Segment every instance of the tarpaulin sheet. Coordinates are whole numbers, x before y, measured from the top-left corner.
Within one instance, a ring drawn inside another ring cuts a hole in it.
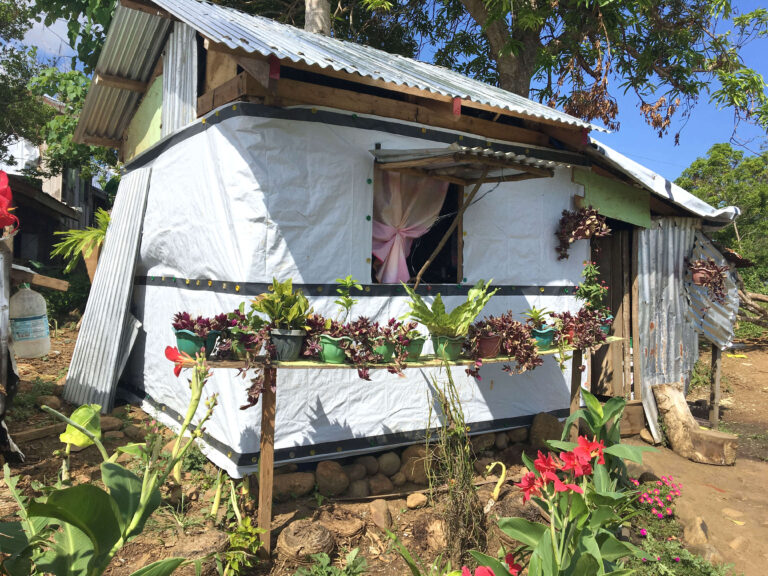
[[[299,283],[330,283],[348,274],[368,284],[370,277],[373,159],[368,151],[378,144],[387,148],[431,147],[435,143],[380,131],[279,119],[235,117],[217,123],[169,148],[150,163],[153,169],[137,276],[211,280],[214,289],[217,281],[270,282],[273,276]],[[278,370],[275,451],[339,442],[338,455],[348,454],[344,441],[424,430],[428,423],[431,377],[443,377],[438,369],[411,369],[401,378],[378,369],[371,372],[371,382],[360,380],[355,370]],[[571,206],[571,195],[580,188],[570,182],[570,170],[561,168],[552,179],[484,186],[465,215],[464,275],[468,284],[493,277],[495,285],[573,285],[578,283],[589,242],[574,243],[569,261],[557,261],[554,232],[563,209]],[[183,376],[176,380],[163,349],[175,342],[170,317],[178,311],[209,315],[231,310],[254,294],[194,290],[162,285],[137,285],[134,290],[135,311],[143,326],[124,386],[140,390],[168,410],[157,415],[168,424],[173,422],[170,412],[184,413],[190,392]],[[483,366],[480,380],[469,377],[460,366],[453,370],[469,425],[495,421],[568,408],[570,372],[561,372],[553,357],[547,357],[543,366],[530,373],[513,376],[502,373],[500,364]],[[206,388],[206,395],[219,393],[219,405],[205,431],[219,443],[203,448],[215,462],[235,476],[254,470],[259,447],[260,407],[240,411],[248,384],[234,369],[216,369]],[[531,305],[557,310],[578,310],[575,297],[542,295],[493,297],[484,314],[498,314],[511,308],[519,319]],[[381,320],[404,315],[408,310],[406,297],[362,296],[351,312]],[[307,294],[315,310],[331,317],[338,313],[332,297]],[[463,296],[449,296],[445,304],[451,308],[464,300]],[[250,462],[234,463],[235,455],[253,455]]]

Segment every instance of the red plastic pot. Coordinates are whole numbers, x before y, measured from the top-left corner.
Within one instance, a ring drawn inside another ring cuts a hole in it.
[[[478,354],[479,358],[494,358],[500,355],[501,335],[490,335],[488,336],[478,336]]]

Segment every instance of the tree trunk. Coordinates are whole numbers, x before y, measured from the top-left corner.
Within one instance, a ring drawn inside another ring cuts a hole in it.
[[[323,34],[330,37],[331,22],[330,19],[330,7],[329,0],[305,0],[305,30],[310,32]]]
[[[505,20],[501,19],[487,24],[489,16],[483,0],[460,0],[476,23],[482,27],[491,47],[491,55],[496,62],[499,75],[499,83],[501,88],[528,98],[531,80],[536,71],[536,61],[538,52],[541,47],[539,36],[540,30],[530,30],[522,31],[514,27],[510,30]],[[512,38],[521,45],[517,54],[506,53],[505,49]]]

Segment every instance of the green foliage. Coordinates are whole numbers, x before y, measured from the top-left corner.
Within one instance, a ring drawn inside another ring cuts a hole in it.
[[[70,284],[67,292],[39,287],[38,291],[43,295],[46,301],[49,320],[61,321],[77,310],[81,315],[86,306],[91,284],[84,265],[75,265],[74,270],[68,274],[64,274],[61,268],[44,267],[46,275],[67,280]]]
[[[19,391],[13,399],[11,406],[6,415],[7,421],[20,422],[26,422],[36,413],[36,401],[38,397],[53,394],[54,386],[53,382],[46,382],[38,377],[32,384],[32,388],[28,391]]]
[[[238,521],[234,530],[228,533],[229,547],[222,557],[217,557],[217,567],[221,576],[238,576],[245,573],[257,563],[257,554],[262,544],[260,535],[265,531],[253,525],[250,516]]]
[[[20,507],[19,521],[6,524],[0,544],[5,555],[3,567],[8,576],[25,576],[33,572],[50,573],[56,576],[99,576],[106,570],[112,559],[126,543],[143,531],[147,519],[160,505],[161,497],[158,489],[183,457],[190,443],[172,453],[172,457],[160,467],[156,466],[159,454],[159,444],[151,448],[144,444],[136,444],[123,447],[122,451],[140,456],[145,465],[143,478],[115,463],[119,452],[109,456],[100,440],[100,406],[91,405],[78,408],[69,418],[45,406],[43,410],[66,422],[68,426],[60,438],[66,443],[66,455],[61,476],[54,486],[42,487],[43,496],[27,501],[16,491],[17,479],[13,478],[6,464],[3,478]],[[95,444],[102,456],[101,478],[106,490],[94,484],[70,485],[67,473],[70,445],[85,446]],[[180,436],[187,431],[200,402],[201,390],[208,376],[208,369],[203,358],[195,362],[191,380],[192,396],[187,417],[182,424]],[[147,576],[167,576],[180,566],[190,562],[184,558],[169,558],[144,567],[136,573]],[[208,409],[191,432],[193,438],[198,438],[216,403],[215,396],[206,403]]]
[[[542,329],[545,324],[547,319],[552,312],[547,309],[539,309],[535,307],[531,307],[524,315],[528,318],[531,325],[536,329]]]
[[[41,144],[43,139],[41,128],[53,115],[53,109],[29,93],[26,86],[39,70],[34,49],[28,51],[17,45],[31,25],[32,13],[27,3],[8,0],[0,0],[0,75],[0,161],[4,163],[13,160],[8,154],[8,146],[19,138],[24,138],[36,145]]]
[[[582,273],[583,277],[583,281],[579,284],[575,293],[577,297],[585,302],[585,306],[594,310],[604,310],[604,301],[607,295],[608,290],[604,281],[600,281],[600,272],[598,266],[593,262],[587,262]]]
[[[78,70],[62,71],[57,68],[46,68],[29,81],[28,87],[31,93],[39,97],[46,95],[56,98],[61,104],[61,112],[53,115],[43,127],[42,136],[47,145],[44,155],[45,159],[44,166],[37,170],[43,177],[58,174],[68,167],[76,167],[80,169],[81,177],[88,181],[94,177],[98,178],[101,187],[105,188],[111,177],[110,170],[116,167],[118,162],[117,151],[113,149],[74,143],[74,135],[90,84],[90,79],[82,72]]]
[[[391,541],[396,550],[407,564],[412,576],[461,576],[460,570],[453,570],[450,560],[443,561],[441,554],[432,562],[425,562],[417,555],[412,554],[401,542],[396,534],[386,531],[387,536]]]
[[[94,215],[96,226],[88,227],[83,230],[69,230],[65,232],[57,231],[53,233],[64,239],[55,245],[51,253],[52,257],[61,257],[67,261],[63,273],[70,273],[78,262],[81,254],[86,257],[90,256],[94,249],[102,245],[110,222],[110,213],[102,209],[98,209]]]
[[[301,567],[295,572],[294,576],[357,576],[365,573],[368,565],[364,557],[358,557],[359,549],[355,548],[346,555],[344,566],[342,567],[333,566],[328,555],[324,553],[310,555],[314,562],[307,568]]]
[[[627,486],[629,481],[626,468],[625,459],[638,463],[642,463],[642,452],[647,451],[653,451],[653,448],[627,445],[621,443],[620,428],[620,423],[626,403],[623,397],[612,397],[604,405],[592,394],[586,388],[582,388],[581,392],[585,406],[572,414],[565,421],[561,442],[548,442],[551,447],[564,450],[572,450],[575,444],[565,441],[570,433],[571,425],[580,421],[586,426],[588,436],[598,442],[604,442],[605,468],[610,475],[615,485]]]
[[[627,567],[633,570],[632,574],[636,576],[728,576],[734,574],[730,565],[715,565],[701,557],[686,550],[679,539],[669,540],[649,535],[643,543],[643,553],[641,557],[633,557],[627,562]]]
[[[467,300],[447,314],[440,292],[436,295],[431,307],[427,305],[421,297],[411,288],[403,283],[403,286],[411,299],[409,305],[411,309],[410,318],[426,326],[432,336],[465,337],[469,328],[490,299],[498,290],[489,291],[492,280],[487,283],[480,279],[468,292]]]
[[[348,317],[352,306],[359,301],[351,297],[350,293],[353,288],[359,291],[363,290],[361,284],[350,275],[348,275],[344,278],[337,278],[335,281],[337,285],[336,291],[339,295],[338,299],[334,301],[340,308],[344,316],[341,320],[341,322],[345,322]]]
[[[182,467],[185,471],[192,472],[203,472],[208,462],[208,460],[198,446],[197,442],[192,442],[190,447],[185,454],[182,463]]]
[[[291,278],[281,283],[275,277],[269,292],[259,295],[254,301],[252,305],[253,310],[267,315],[274,328],[293,330],[304,330],[306,326],[306,316],[310,312],[308,301],[301,290],[293,291]]]

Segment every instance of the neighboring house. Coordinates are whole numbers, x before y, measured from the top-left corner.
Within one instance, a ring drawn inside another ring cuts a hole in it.
[[[195,0],[158,0],[117,6],[76,133],[78,141],[116,147],[127,164],[67,379],[65,397],[72,403],[97,403],[109,411],[117,393],[138,401],[171,426],[186,409],[189,387],[174,375],[163,350],[175,342],[170,317],[179,310],[208,315],[224,312],[266,290],[273,277],[294,279],[322,315],[335,316],[335,278],[351,275],[365,284],[352,313],[377,318],[400,317],[408,311],[407,298],[396,280],[408,280],[426,260],[476,185],[479,191],[417,290],[426,297],[441,292],[450,307],[460,303],[476,280],[493,278],[500,291],[490,302],[486,315],[512,310],[519,320],[529,306],[574,312],[581,306],[573,293],[592,248],[600,247],[616,320],[612,333],[624,339],[593,358],[588,374],[594,389],[613,395],[643,396],[653,430],[657,422],[650,384],[687,379],[696,357],[699,334],[725,347],[732,336],[736,287],[731,283],[728,303],[702,316],[702,294],[691,288],[684,259],[709,249],[701,229],[728,225],[738,214],[738,208],[716,209],[589,137],[594,126],[556,110],[441,68]],[[403,379],[375,369],[370,383],[359,380],[354,370],[296,370],[279,370],[275,443],[277,461],[320,459],[419,441],[427,424],[431,377],[442,377],[437,369],[407,370]],[[535,371],[509,377],[498,364],[486,364],[478,380],[457,369],[453,372],[472,434],[528,425],[537,412],[568,415],[571,375],[550,357]],[[216,368],[205,394],[219,393],[219,405],[203,436],[207,455],[234,476],[253,470],[258,460],[260,409],[241,411],[247,385],[236,369]],[[590,204],[610,219],[614,234],[598,243],[576,242],[567,260],[557,260],[555,232],[562,210]],[[406,204],[405,214],[393,214],[393,205]]]
[[[10,147],[9,153],[13,159],[13,164],[0,164],[0,169],[8,173],[17,215],[21,223],[19,231],[14,240],[14,259],[27,261],[31,260],[48,263],[53,244],[59,241],[52,232],[73,229],[80,229],[92,225],[95,209],[108,207],[106,194],[90,182],[80,177],[79,169],[71,168],[56,176],[42,179],[31,178],[25,173],[38,167],[45,147],[35,147],[25,140],[19,140]]]

